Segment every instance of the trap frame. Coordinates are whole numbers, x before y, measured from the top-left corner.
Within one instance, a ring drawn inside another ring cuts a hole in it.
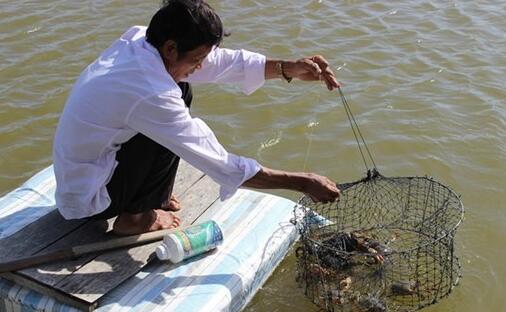
[[[315,203],[307,196],[302,197],[294,210],[301,238],[296,250],[297,262],[297,280],[304,289],[307,297],[325,311],[357,311],[370,312],[393,311],[415,311],[432,304],[449,295],[461,277],[461,267],[454,249],[455,232],[463,220],[464,208],[459,196],[448,187],[429,177],[385,177],[379,173],[341,89],[340,94],[367,170],[367,177],[355,182],[338,185],[341,190],[340,200],[332,203]],[[369,170],[364,151],[374,167]]]

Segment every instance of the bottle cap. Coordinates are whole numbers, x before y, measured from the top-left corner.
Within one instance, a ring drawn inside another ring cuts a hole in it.
[[[157,257],[161,260],[168,260],[173,263],[177,263],[183,260],[203,253],[215,248],[223,242],[223,234],[218,224],[215,221],[211,220],[206,222],[183,229],[164,236],[163,241],[156,249]]]
[[[175,241],[173,237],[169,237],[155,249],[156,254],[159,260],[168,260],[173,263],[177,263],[183,260],[184,256],[184,251],[182,247],[176,239]]]
[[[182,243],[178,238],[177,236],[173,234],[169,234],[168,236],[167,234],[167,242],[166,244],[167,250],[169,254],[169,258],[168,258],[171,262],[176,263],[181,262],[184,258],[185,253],[184,250]]]
[[[169,254],[166,245],[163,243],[158,246],[157,247],[155,251],[157,256],[159,260],[168,260],[169,258]]]

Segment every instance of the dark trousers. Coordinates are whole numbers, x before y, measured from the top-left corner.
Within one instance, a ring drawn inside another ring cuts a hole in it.
[[[167,201],[172,192],[179,161],[179,157],[166,148],[140,133],[122,145],[116,156],[118,164],[107,187],[108,193],[111,199],[111,204],[105,211],[93,217],[95,219],[106,219],[114,217],[122,213],[138,213],[159,208]],[[190,107],[192,99],[192,89],[189,83],[181,82],[179,85],[183,93],[182,97],[187,107]]]

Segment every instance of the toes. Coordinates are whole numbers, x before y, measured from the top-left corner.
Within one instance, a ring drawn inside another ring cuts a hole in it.
[[[179,211],[181,208],[180,202],[178,201],[171,201],[170,205],[169,203],[169,209],[170,207],[172,211]]]
[[[161,208],[164,210],[169,211],[173,211],[175,212],[181,210],[181,204],[179,200],[173,195],[172,194],[170,200],[163,205],[162,206]]]
[[[170,201],[172,201],[178,204],[180,204],[180,202],[175,195],[171,195]]]
[[[172,227],[174,228],[179,227],[181,224],[181,220],[178,216],[174,215],[173,214],[173,218]]]

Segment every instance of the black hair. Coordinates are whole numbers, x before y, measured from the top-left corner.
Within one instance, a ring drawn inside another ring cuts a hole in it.
[[[146,33],[146,40],[159,50],[167,40],[173,40],[177,45],[177,51],[180,56],[203,45],[208,46],[216,46],[220,44],[224,36],[230,35],[225,32],[220,18],[209,4],[202,0],[164,0],[161,7],[152,18]]]

